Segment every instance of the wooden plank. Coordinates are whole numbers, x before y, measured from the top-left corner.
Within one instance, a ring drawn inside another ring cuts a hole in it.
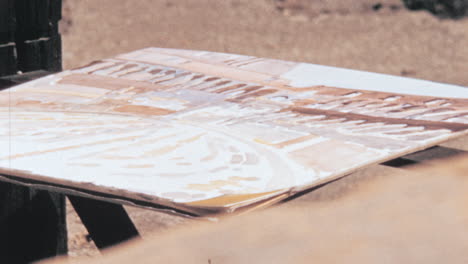
[[[35,71],[43,69],[50,71],[56,72],[61,70],[61,66],[62,62],[61,57],[61,39],[59,35],[52,38],[44,38],[33,40],[28,40],[17,44],[18,60],[18,68],[24,72]]]
[[[139,237],[139,234],[131,219],[129,217],[122,205],[115,204],[81,197],[75,196],[67,196],[92,238],[97,247],[101,249],[116,245],[125,241]]]
[[[467,151],[460,149],[451,148],[442,146],[435,146],[422,151],[417,152],[392,160],[383,163],[383,165],[394,167],[403,167],[415,165],[422,162],[427,162],[438,159],[446,158],[450,158],[468,153]]]
[[[423,151],[416,152],[408,155],[404,156],[404,158],[418,162],[427,162],[439,159],[448,158],[454,158],[454,157],[463,155],[468,153],[468,152],[461,149],[452,148],[448,147],[440,146],[435,146]]]
[[[49,0],[49,21],[53,23],[57,23],[62,17],[62,0]]]
[[[0,45],[6,45],[4,44],[14,43],[14,31],[7,31],[5,32],[0,32]]]
[[[0,61],[3,63],[0,63],[0,77],[2,76],[16,74],[17,70],[17,65],[15,49],[16,49],[16,45],[13,43],[10,43],[6,44],[0,44]]]
[[[57,72],[62,70],[62,47],[61,36],[58,34],[49,39],[49,41],[42,42],[41,51],[43,55],[42,64],[43,69],[53,72]]]
[[[63,255],[67,253],[67,233],[65,220],[66,218],[65,201],[63,195],[33,189],[1,182],[0,185],[0,263],[27,263],[54,256]]]
[[[14,37],[15,25],[14,4],[14,0],[5,0],[0,2],[0,62],[0,76],[15,74],[17,71],[17,66],[15,54],[15,48]]]
[[[0,128],[12,121],[14,150],[0,161],[1,173],[20,178],[37,180],[45,184],[59,184],[70,189],[84,189],[168,207],[198,215],[232,212],[283,199],[346,175],[366,166],[387,161],[468,134],[468,91],[466,87],[323,66],[219,53],[150,48],[118,56],[10,89],[9,97],[0,95],[0,105],[8,99],[14,111],[0,108]],[[54,166],[43,166],[52,162]]]
[[[29,40],[26,42],[21,42],[17,43],[18,65],[19,69],[24,72],[33,71],[37,70],[42,69],[42,60],[44,55],[41,52],[41,44],[45,41],[49,40]]]
[[[401,157],[382,163],[382,165],[383,165],[391,167],[399,168],[403,167],[410,166],[417,164],[418,162],[413,160],[402,157]]]
[[[42,37],[49,37],[48,31],[49,33],[50,13],[50,0],[16,0],[15,3],[17,24],[16,35],[17,40],[22,41],[38,39]]]
[[[0,1],[0,45],[9,43],[14,41],[15,22],[14,9],[14,0],[2,0],[4,1]]]

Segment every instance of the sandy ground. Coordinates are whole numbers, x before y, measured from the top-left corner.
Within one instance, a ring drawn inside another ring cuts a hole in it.
[[[113,0],[82,0],[78,1],[64,0],[64,18],[61,25],[65,68],[73,68],[103,58],[149,46],[217,51],[315,63],[419,78],[468,86],[468,19],[456,20],[440,20],[423,11],[411,12],[405,10],[399,0],[383,0],[379,1],[365,0],[286,0],[282,1],[266,0],[249,1],[245,0],[141,0],[135,1]],[[187,225],[189,221],[182,218],[127,207],[139,230],[145,235]],[[70,256],[98,255],[92,242],[86,240],[86,231],[69,205]],[[332,185],[329,189],[309,195],[313,201],[332,201],[338,196],[346,195],[346,190],[355,188],[363,182],[373,181],[374,176],[352,176],[346,181]],[[451,144],[457,147],[466,145],[466,141]]]
[[[438,19],[423,11],[409,12],[402,8],[399,0],[381,0],[383,7],[375,12],[372,7],[377,1],[367,0],[340,1],[336,0],[288,0],[281,4],[272,0],[220,0],[144,0],[134,1],[112,0],[83,0],[77,1],[65,0],[65,8],[70,26],[64,29],[64,62],[66,68],[82,65],[90,61],[149,46],[195,49],[236,53],[352,68],[459,84],[468,85],[467,65],[468,61],[468,19],[455,21]]]
[[[289,203],[261,212],[224,219],[218,223],[213,223],[184,226],[175,230],[113,249],[102,258],[92,260],[86,259],[74,259],[66,264],[125,264],[137,262],[142,264],[163,263],[340,263],[468,263],[468,238],[465,233],[468,222],[468,213],[466,209],[468,181],[468,156],[454,161],[444,161],[435,167],[425,165],[424,169],[416,173],[397,169],[383,170],[377,167],[366,169],[361,174],[359,183],[349,177],[343,180],[349,188],[336,188],[337,185],[329,185],[319,191],[322,195],[315,194],[301,197],[294,203]],[[333,198],[329,195],[323,196],[324,193],[336,193]]]

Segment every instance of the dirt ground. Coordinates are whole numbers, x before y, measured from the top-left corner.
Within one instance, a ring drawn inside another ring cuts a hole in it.
[[[103,257],[94,259],[70,258],[66,264],[127,264],[137,262],[142,264],[165,263],[319,263],[435,263],[468,263],[468,238],[466,234],[468,216],[466,208],[468,181],[468,155],[463,158],[450,161],[445,160],[436,166],[427,166],[415,173],[395,168],[385,170],[376,167],[363,170],[359,179],[350,177],[343,179],[340,184],[328,185],[315,193],[301,197],[293,203],[289,202],[266,211],[252,213],[225,219],[217,223],[209,223],[183,226],[169,232],[146,237],[145,241],[137,241],[111,249]],[[47,264],[65,264],[63,261],[56,261]]]
[[[222,0],[141,0],[135,1],[113,0],[82,0],[76,1],[64,0],[64,15],[61,25],[64,65],[66,69],[76,67],[92,61],[141,48],[152,46],[156,47],[179,48],[225,52],[315,63],[399,75],[468,86],[468,19],[455,20],[441,20],[424,11],[412,12],[406,10],[399,0],[282,0]],[[178,217],[132,208],[127,208],[143,235],[184,225],[191,221]],[[93,244],[86,239],[86,232],[70,205],[68,220],[70,233],[69,244],[71,256],[82,256],[98,254]],[[333,192],[318,195],[321,200],[332,199],[344,189],[354,188],[356,182],[371,181],[372,177],[356,177],[336,186]]]

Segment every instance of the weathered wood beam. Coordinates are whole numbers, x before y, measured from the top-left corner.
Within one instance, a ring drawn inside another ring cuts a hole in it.
[[[16,20],[14,14],[14,0],[4,0],[0,2],[0,76],[7,75],[15,74],[17,72],[17,68],[14,37],[15,26]]]
[[[62,63],[61,58],[61,40],[58,28],[58,22],[61,18],[61,0],[16,0],[15,5],[16,25],[15,40],[17,51],[18,69],[24,72],[45,69],[53,71],[60,71]]]
[[[21,71],[25,72],[34,71],[42,69],[45,69],[56,72],[61,70],[61,39],[59,35],[52,37],[46,37],[38,39],[19,42],[16,44],[18,57],[18,67]]]
[[[0,76],[2,76],[16,74],[17,70],[16,51],[16,47],[15,43],[9,42],[11,43],[0,44]]]
[[[403,167],[420,163],[421,162],[433,160],[453,157],[462,154],[467,153],[467,151],[451,148],[440,146],[434,146],[436,147],[429,148],[425,150],[417,152],[395,159],[382,163],[382,165],[393,167]]]
[[[89,233],[94,242],[99,249],[103,249],[108,247],[113,246],[128,240],[139,237],[139,233],[128,215],[122,205],[75,196],[67,196]]]
[[[0,263],[28,263],[53,256],[63,255],[67,253],[67,239],[66,220],[65,201],[61,195],[45,191],[39,191],[34,189],[6,183],[0,183]]]

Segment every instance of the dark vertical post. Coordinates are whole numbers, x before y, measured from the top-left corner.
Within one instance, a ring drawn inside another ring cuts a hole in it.
[[[67,250],[66,218],[65,205],[63,196],[45,191],[38,191],[30,188],[4,183],[0,183],[0,263],[28,263],[53,256],[66,254]]]
[[[67,253],[67,241],[65,196],[7,183],[0,183],[0,263],[28,263],[41,259]],[[57,25],[61,15],[61,0],[0,0],[0,86],[18,83],[24,75],[15,75],[19,72],[40,71],[54,72],[61,70],[61,43]],[[17,78],[15,82],[9,80]]]
[[[102,249],[113,246],[128,240],[139,237],[139,233],[128,215],[122,205],[75,196],[67,196],[92,238],[98,248]]]
[[[16,53],[16,46],[14,40],[15,21],[14,8],[14,0],[2,0],[0,3],[0,76],[15,74],[17,72]]]
[[[45,69],[52,71],[61,71],[61,39],[58,30],[58,23],[61,18],[61,1],[55,0],[15,0],[17,28],[15,34],[15,40],[17,48],[18,69],[24,72]]]

